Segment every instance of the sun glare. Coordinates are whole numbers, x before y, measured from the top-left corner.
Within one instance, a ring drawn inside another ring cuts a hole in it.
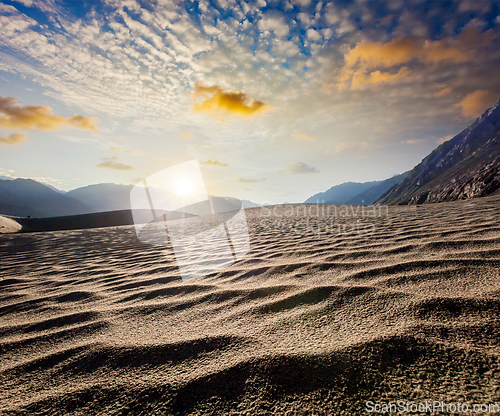
[[[174,191],[177,195],[182,196],[186,196],[190,194],[194,191],[194,185],[192,181],[186,179],[182,179],[177,181],[174,183]]]

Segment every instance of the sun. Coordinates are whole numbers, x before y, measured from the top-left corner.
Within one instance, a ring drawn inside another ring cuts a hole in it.
[[[178,195],[179,196],[186,196],[191,194],[194,190],[194,183],[191,181],[187,179],[181,179],[174,182],[173,187],[174,193]]]

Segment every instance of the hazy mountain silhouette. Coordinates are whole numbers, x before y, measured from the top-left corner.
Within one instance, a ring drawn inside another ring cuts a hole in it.
[[[375,181],[371,182],[360,183],[354,182],[347,182],[332,187],[325,192],[317,193],[306,200],[305,203],[313,203],[344,204],[352,198],[369,189],[372,188],[380,183],[380,181]]]
[[[105,212],[104,213],[116,212],[117,217],[107,216],[93,217],[85,216],[74,219],[78,225],[83,221],[101,226],[101,224],[122,225],[133,223],[130,215],[120,211],[130,211],[130,192],[133,186],[110,183],[91,185],[73,190],[65,193],[49,185],[40,183],[30,179],[19,179],[8,178],[0,181],[0,214],[22,217],[30,216],[42,218],[68,216]],[[242,203],[244,208],[260,206],[246,199],[236,204],[234,198],[212,197],[217,212],[224,212],[240,208]],[[75,227],[75,225],[67,225],[67,227]],[[198,215],[204,214],[194,213]]]
[[[81,202],[58,192],[45,185],[30,179],[22,179],[18,178],[13,180],[0,180],[0,214],[25,217],[25,216],[40,217],[45,217],[71,215],[82,214],[90,212],[90,208]]]
[[[406,179],[394,186],[377,201],[382,204],[416,204],[475,198],[490,195],[500,191],[500,100],[495,105],[486,111],[468,127],[450,140],[442,144],[421,161],[409,174]]]
[[[399,183],[407,177],[410,171],[408,171],[398,175],[396,175],[379,183],[376,185],[357,195],[346,202],[346,204],[353,205],[371,205],[392,187]]]
[[[110,183],[102,183],[79,188],[67,192],[66,195],[83,203],[91,208],[90,212],[100,212],[130,209],[130,192],[134,185],[125,185]]]

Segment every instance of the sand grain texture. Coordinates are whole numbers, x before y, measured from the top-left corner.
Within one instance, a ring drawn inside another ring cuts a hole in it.
[[[374,235],[324,232],[333,218],[313,214],[284,216],[286,207],[276,209],[277,216],[268,216],[269,208],[246,209],[252,248],[243,260],[218,273],[182,283],[172,250],[139,243],[132,226],[8,235],[0,236],[1,269],[0,274],[0,414],[88,415],[149,414],[300,415],[344,415],[365,414],[365,401],[430,400],[476,403],[500,402],[500,271],[500,198],[489,198],[416,207],[391,207],[387,216],[361,219],[361,223],[374,223]],[[334,218],[336,226],[357,218]]]

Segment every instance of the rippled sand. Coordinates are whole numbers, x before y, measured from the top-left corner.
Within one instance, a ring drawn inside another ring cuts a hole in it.
[[[500,198],[491,198],[416,207],[391,207],[387,214],[361,218],[359,212],[350,212],[350,218],[328,216],[311,205],[276,208],[246,209],[251,241],[251,251],[239,262],[216,274],[185,282],[181,281],[172,250],[139,243],[131,226],[71,231],[58,231],[0,236],[0,413],[64,415],[165,414],[282,414],[349,415],[364,414],[366,400],[379,402],[436,400],[475,403],[500,402]]]

